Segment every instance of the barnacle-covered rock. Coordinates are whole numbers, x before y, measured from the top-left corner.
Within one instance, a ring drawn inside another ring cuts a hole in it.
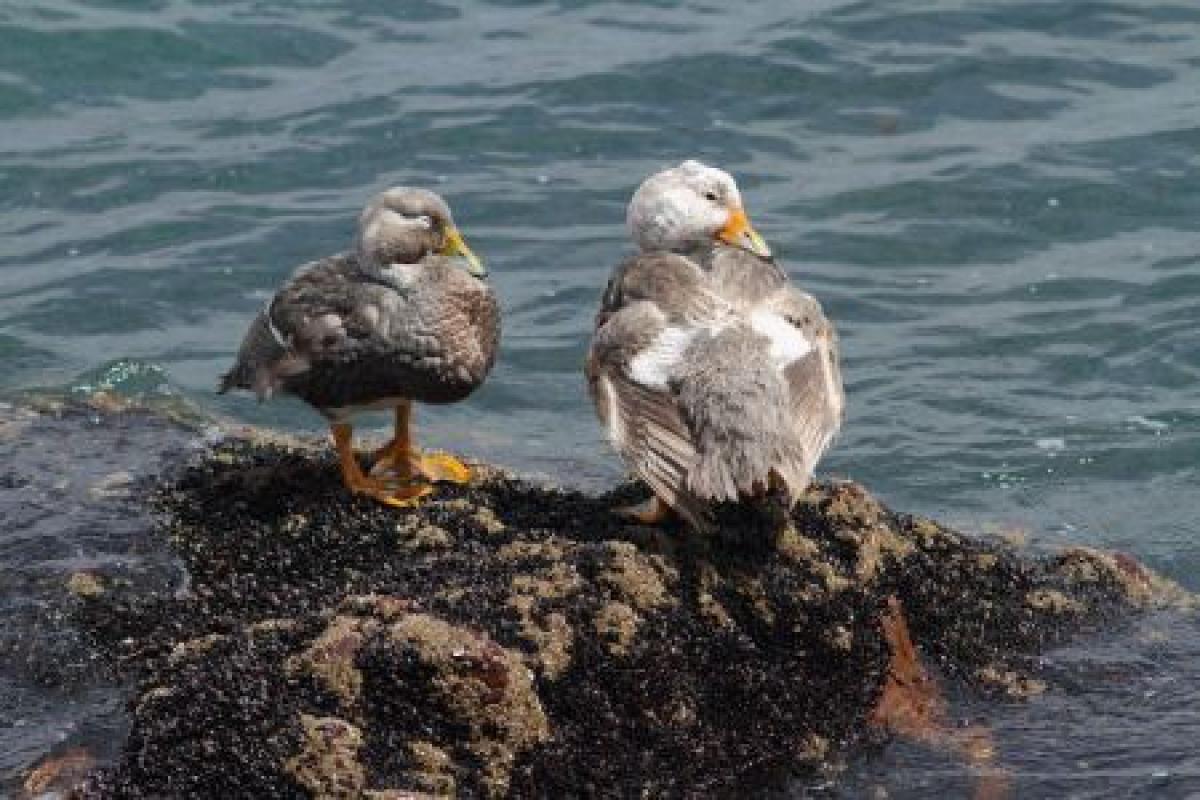
[[[990,757],[984,732],[957,735],[919,658],[967,685],[1015,698],[1045,689],[1035,658],[1042,649],[1118,615],[1158,606],[1192,604],[1192,596],[1126,556],[1081,548],[1037,557],[1007,543],[971,537],[929,520],[892,512],[855,483],[817,484],[789,515],[762,516],[737,508],[718,509],[719,529],[711,535],[628,525],[609,511],[638,497],[631,485],[599,497],[530,483],[484,465],[470,487],[444,487],[416,510],[399,511],[347,495],[325,450],[252,439],[230,439],[171,476],[148,500],[161,513],[163,531],[189,572],[189,591],[156,593],[76,580],[78,620],[139,686],[123,758],[89,779],[83,794],[94,797],[370,797],[727,796],[777,786],[791,774],[836,762],[881,730],[948,744],[976,764]]]

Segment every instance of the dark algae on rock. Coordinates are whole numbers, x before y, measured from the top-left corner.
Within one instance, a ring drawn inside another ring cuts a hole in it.
[[[1191,601],[1186,594],[1127,558],[1084,549],[1041,558],[888,510],[855,483],[815,485],[793,512],[720,510],[721,528],[711,536],[628,525],[609,514],[612,505],[638,499],[639,489],[626,485],[603,497],[533,484],[481,465],[474,485],[443,489],[416,510],[398,511],[346,494],[324,450],[234,436],[179,469],[148,497],[191,580],[178,592],[84,592],[77,599],[79,622],[138,690],[131,702],[132,730],[117,763],[92,773],[78,793],[93,798],[206,797],[713,797],[771,793],[796,776],[833,768],[856,747],[891,733],[920,737],[944,718],[937,701],[911,693],[934,685],[911,663],[917,650],[945,679],[1018,697],[1041,689],[1034,656],[1053,643],[1148,605]]]

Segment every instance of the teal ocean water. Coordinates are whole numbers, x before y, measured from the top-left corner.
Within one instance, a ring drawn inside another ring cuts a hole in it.
[[[419,411],[420,438],[571,483],[600,487],[622,474],[588,403],[580,371],[596,304],[610,269],[627,251],[623,206],[643,175],[691,156],[725,167],[739,178],[751,217],[793,276],[822,300],[842,337],[849,417],[823,471],[863,481],[891,504],[983,532],[1023,530],[1035,546],[1080,542],[1120,549],[1200,590],[1200,5],[1188,0],[963,0],[688,2],[417,0],[396,4],[326,0],[39,2],[0,3],[0,397],[35,387],[94,388],[185,399],[209,415],[297,431],[319,431],[320,419],[300,403],[213,395],[249,319],[294,265],[347,247],[358,211],[370,193],[396,183],[427,185],[446,195],[469,242],[488,262],[506,314],[503,351],[489,384],[463,405]],[[1173,622],[1174,646],[1148,651],[1137,635],[1062,656],[1064,664],[1121,663],[1132,683],[1007,709],[995,724],[1020,796],[1181,796],[1200,789],[1200,715],[1180,711],[1200,698],[1196,623]],[[845,786],[889,785],[892,797],[921,797],[963,785],[963,768],[906,758],[902,748],[860,768]],[[28,562],[38,540],[0,531],[0,571]],[[5,700],[0,708],[26,727],[69,725]],[[3,768],[22,764],[20,728],[0,735]],[[1137,712],[1114,712],[1113,692]],[[796,796],[844,790],[800,786]]]

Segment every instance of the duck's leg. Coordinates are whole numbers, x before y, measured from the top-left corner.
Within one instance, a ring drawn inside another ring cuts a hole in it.
[[[674,511],[665,503],[656,496],[652,496],[647,500],[638,504],[614,508],[613,513],[622,518],[638,524],[649,525],[658,525],[666,522],[675,516]]]
[[[447,482],[463,484],[469,482],[472,476],[471,470],[459,460],[446,453],[433,453],[422,455],[412,445],[411,428],[412,402],[406,401],[395,407],[395,426],[393,438],[377,452],[371,472],[372,476],[382,473],[389,473],[402,481],[424,480],[431,482]]]
[[[411,414],[411,401],[405,401],[395,407],[395,420],[393,437],[373,454],[371,475],[387,474],[401,481],[412,481],[417,473],[414,453],[412,448],[410,428]]]
[[[331,428],[340,463],[344,484],[353,493],[367,495],[385,504],[397,507],[409,507],[415,505],[418,500],[432,491],[432,487],[423,484],[393,486],[386,482],[364,474],[358,463],[352,448],[352,426],[348,423],[333,423]]]

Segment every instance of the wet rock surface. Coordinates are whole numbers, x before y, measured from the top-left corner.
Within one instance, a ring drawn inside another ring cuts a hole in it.
[[[150,591],[168,590],[183,574],[139,494],[150,477],[186,460],[199,439],[196,429],[175,424],[166,415],[130,408],[107,396],[93,396],[87,402],[27,396],[21,403],[0,402],[0,649],[0,797],[20,796],[22,783],[28,782],[33,796],[54,796],[48,786],[77,771],[84,760],[108,760],[116,754],[127,727],[121,682],[72,621],[78,597],[98,594],[111,585]]]
[[[733,796],[779,789],[792,777],[830,768],[861,746],[931,715],[888,687],[927,681],[897,676],[896,643],[908,636],[938,675],[982,693],[1021,698],[1042,688],[1036,654],[1069,637],[1108,625],[1139,609],[1191,602],[1191,597],[1127,557],[1085,549],[1040,558],[887,509],[856,484],[816,485],[782,526],[779,511],[722,510],[720,532],[704,538],[678,528],[642,528],[617,521],[608,509],[641,498],[631,485],[600,497],[532,484],[483,466],[472,487],[444,488],[415,511],[397,511],[346,495],[325,449],[233,437],[176,469],[145,498],[159,513],[160,529],[190,575],[182,592],[109,584],[100,573],[75,580],[75,619],[120,675],[136,684],[130,733],[117,763],[93,772],[78,792],[85,797]]]

